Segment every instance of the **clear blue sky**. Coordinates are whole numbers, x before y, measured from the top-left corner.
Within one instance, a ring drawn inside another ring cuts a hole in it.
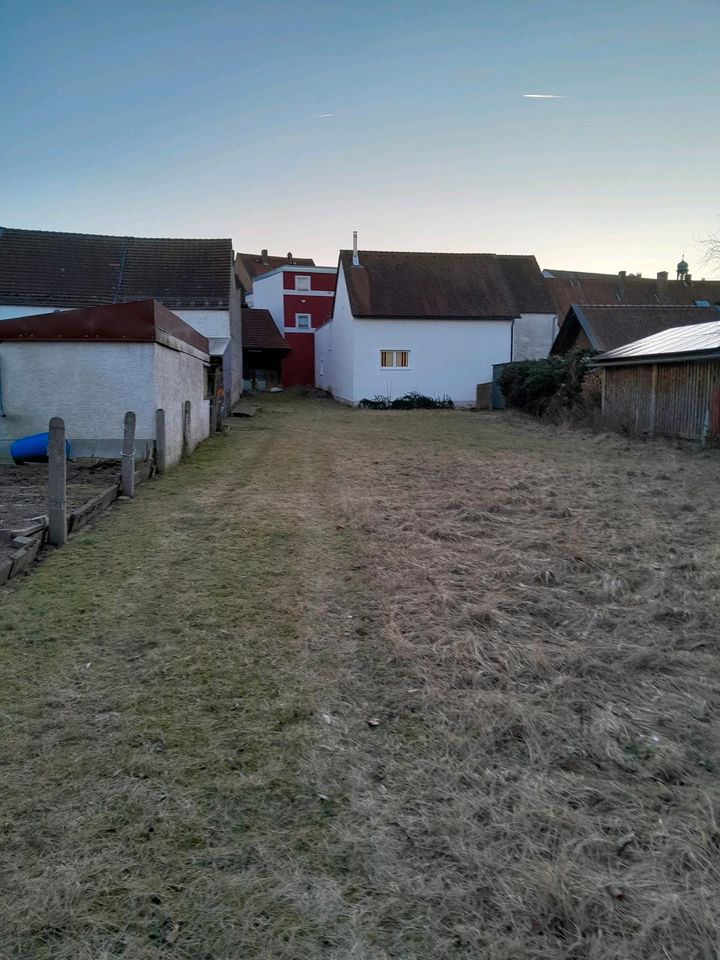
[[[696,277],[702,274],[695,240],[720,227],[720,9],[718,0],[655,2],[572,0],[385,0],[274,2],[155,0],[36,2],[5,0],[0,9],[0,225],[158,236],[232,236],[237,249],[308,255],[331,264],[356,228],[365,248],[535,253],[544,267],[640,271],[672,270],[684,250]],[[525,99],[523,93],[552,93],[566,99]]]

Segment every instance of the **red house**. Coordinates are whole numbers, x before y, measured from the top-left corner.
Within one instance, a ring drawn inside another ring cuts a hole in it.
[[[252,293],[247,294],[248,305],[256,309],[268,310],[290,349],[282,360],[282,384],[286,387],[298,385],[313,385],[315,380],[315,331],[330,319],[337,276],[337,268],[299,265],[295,263],[286,263],[253,278]]]

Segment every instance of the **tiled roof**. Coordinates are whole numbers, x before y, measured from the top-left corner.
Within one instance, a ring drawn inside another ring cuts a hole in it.
[[[595,275],[572,274],[568,273],[544,281],[549,287],[558,317],[562,320],[573,303],[588,304],[659,304],[694,305],[696,300],[708,300],[711,305],[720,303],[720,280],[694,281],[690,284],[675,280],[668,281],[665,291],[660,293],[657,280],[650,278],[626,277],[621,297],[618,277]]]
[[[269,311],[265,309],[256,309],[242,308],[242,343],[243,349],[268,350],[283,350],[288,351],[290,348],[287,342],[282,336]]]
[[[439,319],[510,319],[524,312],[553,312],[535,257],[509,257],[492,254],[420,253],[363,250],[359,252],[360,267],[352,266],[352,250],[342,250],[339,256],[347,282],[352,312],[355,317]]]
[[[547,283],[543,277],[535,256],[529,255],[496,255],[512,293],[518,309],[522,313],[555,313],[555,307]]]
[[[155,300],[103,305],[85,308],[59,311],[5,320],[0,323],[0,341],[49,342],[77,341],[84,342],[128,342],[161,341],[163,333],[190,345],[205,354],[209,353],[208,340],[194,328]]]
[[[677,356],[690,355],[695,357],[720,354],[720,319],[712,321],[671,328],[628,344],[600,355],[594,359],[600,363],[604,362],[647,359],[655,358],[659,360]],[[697,308],[702,311],[708,308]]]
[[[237,253],[235,260],[235,268],[238,279],[246,292],[250,291],[254,278],[283,266],[293,265],[304,266],[314,266],[314,260],[310,258],[287,257],[244,253]]]
[[[213,240],[122,237],[0,228],[0,304],[40,305],[78,307],[86,304],[117,303],[154,298],[171,308],[228,309],[232,264],[232,243],[230,239]]]
[[[558,334],[551,350],[552,354],[561,354],[571,348],[580,330],[584,331],[594,351],[610,351],[629,343],[672,328],[695,324],[719,318],[717,310],[712,307],[703,307],[668,305],[597,305],[573,304]]]

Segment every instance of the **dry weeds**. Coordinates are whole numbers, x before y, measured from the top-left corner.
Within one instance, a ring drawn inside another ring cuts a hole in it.
[[[717,459],[544,426],[516,417],[464,413],[358,413],[322,401],[268,400],[255,420],[203,449],[191,465],[152,486],[49,561],[5,600],[0,618],[1,724],[0,956],[36,960],[202,958],[280,960],[426,960],[449,957],[531,960],[711,959],[720,953],[718,785],[718,496]]]

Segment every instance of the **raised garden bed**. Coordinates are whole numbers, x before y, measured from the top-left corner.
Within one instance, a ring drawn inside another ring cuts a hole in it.
[[[46,464],[27,464],[20,466],[0,465],[0,585],[19,574],[31,564],[46,541],[47,533],[47,480],[48,468]],[[68,533],[73,534],[109,507],[120,493],[120,464],[116,461],[104,461],[91,465],[67,464],[67,505]],[[136,485],[148,480],[154,472],[154,465],[150,460],[138,463],[135,473]]]

